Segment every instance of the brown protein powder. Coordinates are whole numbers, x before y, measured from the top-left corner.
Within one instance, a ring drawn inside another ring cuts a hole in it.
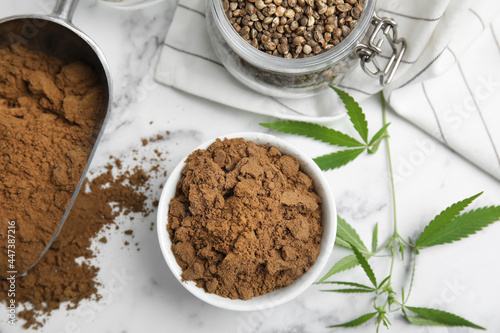
[[[102,244],[107,243],[108,239],[100,234],[103,230],[110,230],[111,237],[116,237],[119,226],[118,218],[133,220],[131,213],[139,213],[144,219],[153,212],[148,203],[152,191],[150,181],[163,176],[159,171],[151,171],[138,166],[122,170],[122,162],[116,159],[113,165],[109,164],[106,171],[97,175],[91,180],[86,180],[58,237],[46,254],[25,276],[16,278],[16,292],[17,316],[24,321],[23,327],[36,329],[42,327],[53,311],[63,308],[67,310],[76,309],[83,300],[100,300],[99,287],[107,284],[99,282],[98,275],[100,268],[86,261],[99,255],[91,249],[91,244],[99,236],[97,241]],[[10,282],[6,280],[0,280],[0,302],[9,305],[10,298],[8,293]],[[86,259],[80,264],[76,261],[77,257]],[[137,223],[148,222],[144,220]],[[140,161],[145,163],[150,161]]]
[[[103,96],[103,90],[97,76],[89,66],[81,62],[65,63],[60,59],[38,52],[29,50],[19,45],[0,50],[0,276],[6,276],[8,271],[24,272],[36,261],[51,239],[59,225],[86,164],[91,148],[88,142],[91,136]],[[15,222],[15,261],[8,263],[8,227]]]
[[[260,145],[240,138],[214,142],[207,150],[197,150],[188,157],[174,197],[170,203],[167,228],[172,241],[172,250],[183,271],[181,279],[195,281],[198,287],[204,288],[207,292],[233,299],[249,299],[289,285],[311,267],[318,256],[323,229],[321,223],[321,198],[314,192],[312,179],[301,171],[298,160],[291,156],[281,154],[277,148]]]

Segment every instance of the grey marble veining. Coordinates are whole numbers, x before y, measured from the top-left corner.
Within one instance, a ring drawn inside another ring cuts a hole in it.
[[[150,231],[150,224],[157,219],[152,215],[141,221],[121,221],[120,229],[134,228],[133,243],[139,242],[140,251],[123,246],[124,234],[113,230],[106,231],[109,243],[96,245],[100,253],[93,262],[101,268],[99,275],[103,299],[98,302],[85,300],[77,310],[62,309],[54,312],[40,332],[163,332],[306,333],[339,332],[326,326],[350,320],[371,310],[371,299],[364,295],[338,295],[320,292],[321,287],[311,286],[306,293],[291,302],[270,310],[253,312],[231,312],[202,303],[181,286],[167,268],[160,251],[155,230]],[[124,163],[134,163],[131,152],[135,149],[148,161],[155,158],[154,148],[165,152],[164,171],[170,172],[178,162],[200,143],[217,136],[240,131],[268,131],[257,124],[273,119],[219,105],[156,83],[153,76],[159,49],[169,26],[177,2],[168,0],[156,6],[139,11],[120,11],[103,5],[95,0],[81,0],[73,22],[98,43],[110,63],[114,84],[114,99],[111,118],[92,168],[97,172],[110,162],[109,155],[124,159]],[[498,182],[398,117],[389,114],[393,167],[400,177],[396,185],[399,230],[404,235],[414,237],[440,211],[452,203],[483,190],[485,194],[478,200],[478,205],[500,204],[500,186]],[[498,309],[500,290],[496,281],[500,267],[492,264],[500,250],[500,223],[460,243],[427,250],[418,259],[416,282],[411,301],[415,306],[432,306],[462,315],[494,332],[500,332]],[[365,243],[370,244],[374,223],[379,223],[381,241],[386,239],[392,229],[392,204],[385,147],[381,146],[380,151],[372,156],[363,156],[344,168],[327,173],[340,212],[358,231]],[[53,1],[28,1],[2,0],[2,15],[48,12]],[[405,173],[403,167],[420,140],[431,140],[435,149],[422,164]],[[421,333],[473,332],[467,329],[425,328],[408,326],[400,316],[393,316],[391,332]],[[297,136],[279,135],[315,157],[331,151],[330,147]],[[373,131],[381,125],[380,106],[375,98],[362,103]],[[390,264],[388,258],[374,258],[370,260],[379,279],[387,274]],[[360,269],[340,273],[337,279],[368,282]],[[5,307],[0,305],[0,332],[23,332],[22,326],[10,327],[4,321]],[[161,185],[167,178],[158,177],[153,184],[148,203],[158,199]],[[326,270],[336,261],[350,253],[336,246]],[[398,268],[394,281],[398,287],[407,282],[405,268]],[[171,132],[162,139],[142,148],[141,139],[163,134]],[[373,325],[365,325],[345,332],[375,332]],[[346,118],[331,126],[346,127]]]

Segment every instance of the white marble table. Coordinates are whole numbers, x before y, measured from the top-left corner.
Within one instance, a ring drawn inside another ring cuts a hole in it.
[[[271,310],[243,313],[222,310],[203,303],[194,297],[177,282],[164,263],[158,244],[156,233],[143,223],[129,223],[141,250],[122,248],[125,237],[121,232],[109,233],[109,243],[101,247],[96,263],[101,269],[99,277],[103,284],[101,291],[105,297],[99,302],[83,302],[76,311],[58,310],[50,317],[41,332],[238,332],[289,333],[343,331],[325,328],[326,326],[352,319],[371,310],[370,299],[365,295],[346,296],[319,292],[315,285],[296,300]],[[119,157],[126,156],[133,149],[140,149],[140,139],[171,131],[169,137],[155,146],[169,152],[165,167],[169,172],[181,158],[200,143],[213,137],[240,131],[267,131],[257,124],[274,119],[221,106],[155,83],[153,77],[157,54],[167,31],[176,1],[170,0],[151,8],[133,12],[114,10],[93,0],[81,0],[73,22],[98,43],[109,61],[115,85],[111,119],[92,168],[97,170],[109,161],[109,154]],[[500,183],[397,116],[389,114],[393,163],[397,178],[396,186],[399,227],[401,234],[414,237],[440,211],[450,204],[481,191],[486,191],[477,202],[477,206],[500,204]],[[498,284],[500,244],[500,222],[460,243],[428,249],[418,257],[416,281],[410,304],[417,306],[438,308],[460,315],[495,332],[500,332],[500,288]],[[366,243],[370,243],[372,227],[379,221],[380,239],[385,240],[392,228],[392,206],[386,149],[382,147],[375,156],[364,156],[340,170],[327,172],[337,203],[339,214],[355,226]],[[26,1],[2,0],[1,15],[50,12],[53,0]],[[468,329],[427,328],[410,326],[398,314],[392,317],[392,332],[473,332]],[[299,137],[280,135],[315,157],[329,151],[329,147]],[[381,123],[381,110],[377,98],[362,103],[372,130],[377,130]],[[389,271],[389,258],[375,258],[370,260],[380,279]],[[360,268],[339,274],[338,279],[362,281],[366,279]],[[6,325],[5,307],[1,306],[0,332],[23,332],[21,325],[13,327]],[[349,251],[335,247],[329,266],[346,255]],[[374,325],[366,325],[346,332],[375,332]],[[405,276],[404,270],[396,268],[395,285],[400,284]],[[345,119],[331,125],[345,129]],[[158,185],[166,179],[157,179]]]

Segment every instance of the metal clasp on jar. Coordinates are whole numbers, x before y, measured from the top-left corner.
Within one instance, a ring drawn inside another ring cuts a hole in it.
[[[392,18],[380,17],[375,13],[372,19],[372,24],[375,28],[369,38],[368,45],[362,43],[357,46],[355,51],[361,62],[361,66],[365,73],[374,78],[379,77],[382,86],[388,85],[392,80],[401,62],[403,56],[406,51],[407,45],[405,38],[398,38],[397,24]],[[384,68],[376,58],[382,55],[382,45],[386,39],[389,43],[392,52],[387,56],[388,60]]]

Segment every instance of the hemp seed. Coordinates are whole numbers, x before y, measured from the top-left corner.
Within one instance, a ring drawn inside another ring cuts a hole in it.
[[[330,50],[348,36],[356,26],[363,11],[364,0],[220,0],[229,22],[240,36],[254,47],[262,51],[279,57],[292,58],[306,58]]]

